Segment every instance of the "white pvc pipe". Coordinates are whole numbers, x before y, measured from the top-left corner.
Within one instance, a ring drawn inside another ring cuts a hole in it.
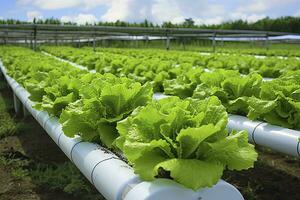
[[[252,56],[259,59],[264,59],[269,57],[269,56],[261,55],[251,54],[247,54],[247,53],[245,54],[241,54],[244,56]],[[273,57],[281,59],[287,59],[290,57],[286,56],[270,56],[272,58]],[[225,56],[234,55],[238,55],[240,54],[231,53],[216,53],[221,55],[227,55]],[[205,55],[207,56],[212,54],[216,54],[215,53],[205,52],[199,52],[200,55]],[[300,57],[294,56],[293,57],[295,58],[299,60],[300,60]]]
[[[169,97],[169,96],[162,93],[154,93],[153,95],[153,99],[156,100],[164,99],[165,98]]]
[[[81,141],[79,137],[69,138],[63,134],[62,128],[57,119],[57,118],[49,116],[45,111],[38,111],[32,108],[33,103],[28,99],[29,93],[5,73],[7,72],[0,61],[0,68],[6,79],[20,100],[26,107],[27,109],[41,125],[55,142],[74,163],[86,177],[106,199],[116,200],[127,199],[125,200],[147,199],[151,200],[162,199],[170,200],[177,199],[198,199],[201,197],[208,199],[221,200],[225,199],[232,200],[243,200],[242,196],[236,188],[222,180],[219,181],[216,185],[211,188],[202,189],[195,191],[185,188],[181,185],[170,180],[162,186],[160,182],[165,180],[158,179],[152,182],[142,182],[127,163],[119,159],[116,155],[100,146],[101,145]]]
[[[252,121],[245,117],[237,115],[229,115],[229,121],[227,126],[229,130],[235,129],[236,130],[247,130],[249,135],[249,142],[266,147],[268,147],[276,151],[289,155],[300,157],[300,147],[299,145],[300,131],[298,131],[273,125],[267,123],[256,121]]]
[[[20,114],[19,113],[21,110],[21,103],[18,98],[17,98],[15,94],[13,94],[13,98],[14,110],[16,114]]]
[[[123,199],[127,196],[125,191],[129,191],[141,182],[138,176],[134,172],[132,168],[128,166],[125,162],[119,159],[111,158],[94,167],[92,181],[96,185],[98,185],[102,190],[102,194],[109,199]],[[134,192],[133,196],[135,197],[132,200],[140,199],[141,193]],[[171,195],[173,194],[168,194]]]
[[[43,53],[43,54],[51,57],[59,61],[67,63],[73,66],[82,70],[88,70],[88,68],[86,67],[73,62],[60,58],[52,54],[48,53],[44,51],[40,52]],[[96,73],[96,71],[94,68],[93,70],[89,70],[90,72],[95,73]]]
[[[228,122],[227,127],[230,130],[228,131],[237,130],[246,130],[248,133],[248,141],[252,143],[254,143],[253,134],[255,128],[263,122],[256,121],[252,121],[245,117],[237,115],[231,115],[230,113]]]
[[[174,200],[216,200],[221,199],[226,200],[243,199],[242,195],[238,196],[236,195],[238,191],[235,187],[222,180],[216,185],[211,188],[206,188],[200,191],[196,192],[190,189],[188,190],[180,185],[168,179],[158,179],[152,182],[143,182],[138,185],[128,192],[124,200],[132,200],[136,199],[134,194],[138,192],[141,196],[138,199],[155,200],[163,200],[167,199]]]
[[[263,81],[271,81],[275,78],[263,78]]]

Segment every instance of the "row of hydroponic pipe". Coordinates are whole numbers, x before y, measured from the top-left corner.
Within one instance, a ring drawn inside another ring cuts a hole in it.
[[[300,158],[300,131],[298,131],[274,125],[269,124],[265,122],[259,121],[253,121],[243,116],[235,115],[229,115],[229,122],[227,126],[229,131],[234,130],[247,130],[249,135],[248,137],[250,142],[254,144],[269,148],[282,153]],[[60,61],[66,62],[71,65],[78,68],[83,69],[88,69],[85,67],[77,64],[57,57],[48,53],[44,52],[44,54],[52,57]],[[166,98],[167,96],[163,94],[158,93],[154,95],[154,99]],[[91,70],[92,73],[95,73],[95,70]]]
[[[44,111],[39,111],[33,108],[33,103],[28,98],[30,94],[20,85],[13,79],[6,74],[6,70],[0,61],[0,68],[7,82],[11,88],[14,94],[14,101],[15,109],[18,113],[23,105],[23,110],[27,110],[39,123],[67,156],[107,200],[128,200],[143,199],[152,200],[167,199],[173,200],[187,199],[196,200],[200,199],[205,200],[220,200],[225,198],[232,200],[244,200],[239,191],[233,186],[225,181],[221,180],[211,188],[206,188],[195,191],[188,189],[173,181],[168,179],[157,179],[151,182],[141,181],[128,164],[120,159],[113,153],[97,144],[81,141],[80,137],[70,138],[64,135],[61,126],[56,117],[51,117]]]

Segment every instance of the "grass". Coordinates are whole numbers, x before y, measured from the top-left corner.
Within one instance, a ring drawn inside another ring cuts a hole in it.
[[[66,162],[62,164],[47,165],[43,164],[38,164],[35,169],[30,172],[30,176],[35,183],[40,186],[47,186],[47,188],[54,191],[57,190],[61,190],[69,194],[76,196],[82,196],[84,193],[84,199],[97,199],[98,194],[93,194],[91,188],[87,183],[85,179],[76,167],[70,162]]]
[[[15,168],[17,169],[13,169],[11,173],[13,177],[14,177],[18,179],[24,178],[24,177],[28,176],[29,173],[28,170],[20,168]]]
[[[6,99],[4,99],[2,94],[2,90],[0,90],[0,139],[2,138],[10,135],[14,135],[17,131],[17,126],[14,120],[10,115],[8,112],[9,108],[10,109],[12,108],[7,105],[9,105],[6,101]]]
[[[13,107],[12,100],[6,97],[5,94],[5,90],[7,90],[7,87],[4,81],[0,79],[0,139],[1,139],[5,137],[23,133],[29,130],[31,128],[27,125],[28,124],[21,121],[17,123],[16,124],[15,118],[11,116],[10,111],[12,111]]]

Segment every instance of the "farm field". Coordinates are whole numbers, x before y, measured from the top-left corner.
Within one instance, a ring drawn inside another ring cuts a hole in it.
[[[247,129],[233,130],[227,127],[232,115],[246,116],[250,121],[257,120],[287,130],[300,130],[300,60],[293,54],[284,59],[276,57],[284,55],[280,52],[265,58],[257,58],[251,55],[238,54],[227,51],[228,55],[220,54],[202,55],[198,52],[182,51],[170,51],[151,49],[98,48],[94,51],[90,47],[77,48],[65,46],[43,46],[36,52],[24,47],[2,46],[0,50],[0,58],[3,64],[2,69],[28,92],[36,110],[46,111],[51,116],[59,120],[64,134],[69,137],[80,136],[83,141],[97,143],[116,153],[120,159],[130,164],[142,180],[152,181],[158,178],[172,179],[188,188],[195,190],[214,185],[222,178],[237,187],[246,199],[281,199],[286,197],[297,199],[297,191],[300,186],[299,158],[282,154],[265,147],[255,146],[249,143]],[[29,131],[25,130],[23,134],[12,136],[3,135],[3,141],[21,137]],[[25,174],[20,177],[21,182],[35,168],[25,166]],[[78,194],[80,198],[90,198],[86,191]],[[166,98],[158,100],[152,97],[164,94]],[[36,130],[43,133],[43,128],[35,123]],[[2,94],[9,96],[9,90],[4,87]],[[86,190],[90,192],[95,190],[87,183]],[[63,189],[58,188],[63,195],[71,195]],[[20,123],[12,118],[9,123]],[[11,135],[15,135],[19,131],[11,131]],[[43,172],[37,172],[38,176],[43,176]],[[50,157],[57,153],[48,152]],[[6,149],[13,144],[7,143]],[[6,109],[9,116],[12,111]],[[102,198],[97,195],[91,198]],[[35,119],[29,119],[31,124]]]
[[[59,57],[73,62],[86,67],[90,70],[95,70],[100,73],[112,73],[120,77],[128,77],[136,81],[144,84],[149,81],[153,86],[154,92],[163,93],[167,95],[174,95],[183,98],[192,97],[196,99],[202,99],[214,95],[218,97],[226,108],[229,113],[243,115],[253,119],[261,119],[276,125],[280,125],[284,127],[298,129],[299,119],[299,113],[294,115],[283,115],[278,105],[283,105],[289,108],[289,113],[298,112],[298,100],[295,94],[299,89],[299,71],[300,61],[292,58],[290,59],[270,58],[260,59],[250,56],[233,56],[215,55],[203,56],[196,53],[184,52],[169,52],[153,50],[143,50],[105,49],[94,52],[90,49],[80,49],[65,47],[46,47],[42,48],[49,53]],[[262,78],[276,78],[267,81]],[[278,92],[284,94],[279,98],[277,94]]]
[[[0,2],[0,200],[253,200],[300,200],[300,5],[297,0],[281,1],[235,1],[207,0],[201,1],[159,0],[140,1],[136,0],[65,0],[13,0]]]

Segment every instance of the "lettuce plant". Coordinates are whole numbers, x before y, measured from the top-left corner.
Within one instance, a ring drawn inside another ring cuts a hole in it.
[[[98,74],[95,75],[89,74],[91,81],[81,87],[79,92],[81,99],[69,104],[62,112],[60,119],[60,123],[62,123],[64,133],[69,137],[73,137],[77,134],[81,136],[84,141],[101,141],[106,147],[111,147],[116,137],[118,137],[118,133],[116,129],[117,122],[127,117],[136,107],[146,105],[152,98],[153,92],[150,84],[141,85],[141,84],[126,78],[119,78],[111,74],[102,75]]]
[[[254,166],[252,165],[257,158],[257,154],[254,149],[253,145],[248,143],[248,135],[245,131],[228,133],[225,128],[228,120],[226,111],[217,97],[213,97],[203,100],[194,100],[190,99],[182,100],[177,97],[169,97],[136,109],[129,117],[117,123],[117,128],[120,134],[116,141],[116,145],[123,153],[133,167],[136,173],[144,180],[152,180],[158,177],[163,178],[170,178],[183,185],[194,190],[205,187],[209,187],[217,183],[221,177],[224,169],[235,170],[247,169]]]

